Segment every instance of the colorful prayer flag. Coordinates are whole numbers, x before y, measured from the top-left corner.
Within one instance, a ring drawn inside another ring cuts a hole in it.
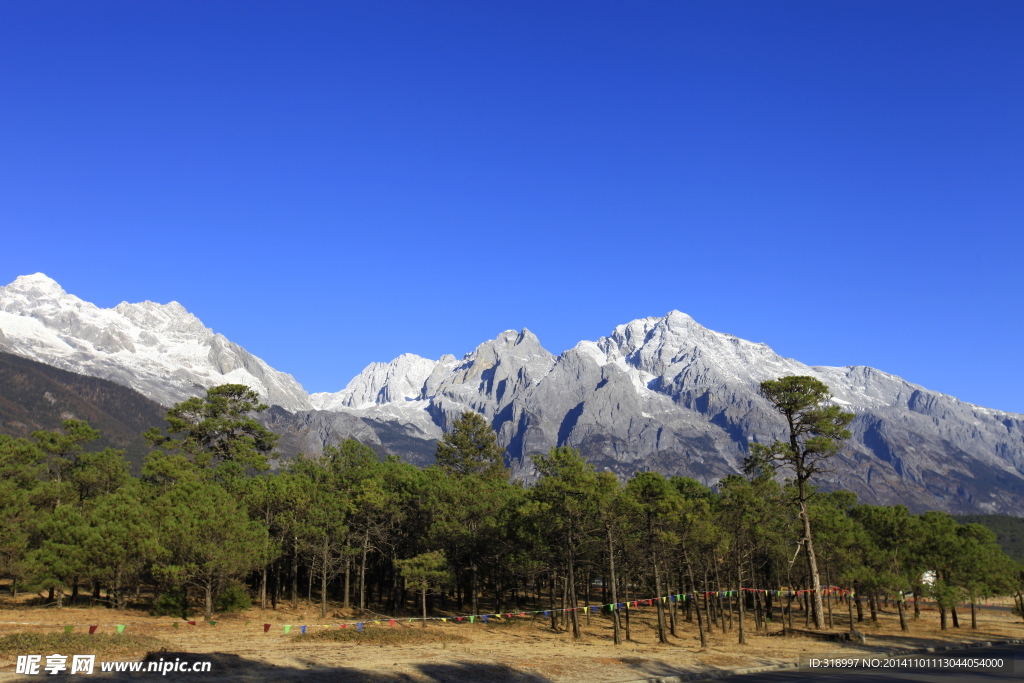
[[[117,633],[120,634],[125,630],[125,625],[117,625]]]
[[[305,625],[301,625],[300,628],[301,634],[305,635],[306,634],[307,626]]]
[[[97,631],[98,625],[90,625],[89,628],[89,634],[93,634]]]
[[[363,628],[363,622],[359,622],[355,625],[357,626],[357,630],[358,632],[362,632]]]
[[[64,628],[64,632],[67,633],[71,633],[74,627],[73,625],[66,625]]]
[[[292,625],[284,625],[284,633],[285,635],[289,634],[292,627]]]
[[[272,624],[266,623],[262,625],[265,633],[269,632],[271,625]]]
[[[389,622],[390,627],[392,627],[392,628],[396,626],[396,623],[394,619],[391,619]]]

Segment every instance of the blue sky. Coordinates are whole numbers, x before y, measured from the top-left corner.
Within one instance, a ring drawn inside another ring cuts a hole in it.
[[[617,324],[679,308],[708,327],[771,345],[777,352],[817,365],[870,365],[975,403],[1024,413],[1023,289],[1024,279],[1024,2],[923,2],[218,2],[0,2],[0,281],[42,270],[79,297],[107,307],[125,300],[179,301],[215,329],[316,391],[337,391],[366,364],[409,352],[431,357],[465,353],[504,329],[530,327],[554,353],[608,333]]]

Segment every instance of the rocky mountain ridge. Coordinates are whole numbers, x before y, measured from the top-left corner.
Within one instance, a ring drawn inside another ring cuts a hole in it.
[[[768,441],[784,436],[781,420],[756,390],[761,380],[792,374],[813,375],[830,385],[837,403],[856,413],[852,438],[823,485],[850,488],[868,502],[903,503],[915,509],[1024,514],[1024,416],[974,406],[869,367],[810,367],[774,353],[768,346],[710,330],[679,311],[625,323],[597,341],[583,341],[556,357],[528,330],[504,332],[459,359],[447,354],[436,361],[405,353],[389,363],[371,363],[340,392],[306,395],[294,381],[204,327],[197,319],[155,304],[124,304],[100,315],[38,275],[0,290],[0,348],[56,365],[77,363],[87,375],[102,372],[167,405],[182,395],[231,380],[251,385],[280,408],[272,421],[291,448],[311,452],[348,435],[378,444],[422,465],[429,462],[433,442],[466,409],[485,414],[498,433],[514,475],[528,481],[535,476],[530,455],[561,444],[576,447],[599,468],[625,476],[644,469],[688,476],[710,483],[738,470],[751,440]],[[137,360],[144,332],[157,337],[156,326],[133,307],[147,307],[188,324],[168,325],[173,341],[156,340],[177,353],[164,359],[166,376],[179,383],[168,386],[151,367]],[[134,325],[119,328],[124,317]]]

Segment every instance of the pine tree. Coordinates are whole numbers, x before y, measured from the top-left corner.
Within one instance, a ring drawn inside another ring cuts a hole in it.
[[[481,415],[467,410],[454,424],[451,431],[445,434],[438,443],[436,451],[436,465],[450,474],[459,475],[477,474],[486,477],[508,477],[508,472],[503,463],[504,452],[498,444],[495,432]]]
[[[751,443],[751,455],[746,464],[747,471],[763,468],[764,463],[778,463],[793,472],[797,490],[797,504],[803,526],[803,543],[813,588],[814,615],[816,628],[821,630],[825,628],[820,576],[814,548],[808,502],[812,492],[808,480],[825,470],[827,461],[835,455],[851,434],[846,428],[855,416],[844,412],[837,405],[829,405],[831,395],[827,386],[816,378],[804,376],[790,376],[774,380],[766,380],[760,384],[761,393],[786,420],[789,434],[788,442],[775,442],[769,445]]]

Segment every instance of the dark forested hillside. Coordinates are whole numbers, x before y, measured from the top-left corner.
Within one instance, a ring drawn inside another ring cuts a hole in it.
[[[88,451],[111,447],[123,450],[133,470],[138,471],[148,450],[141,433],[153,426],[162,426],[165,408],[135,391],[110,381],[69,372],[0,351],[0,433],[27,437],[32,431],[58,429],[63,419],[77,419],[86,421],[101,432],[101,438],[89,445]]]
[[[1019,562],[1024,562],[1024,518],[1005,515],[964,515],[953,517],[959,522],[964,524],[969,523],[981,524],[996,534],[997,541],[1007,555]]]

